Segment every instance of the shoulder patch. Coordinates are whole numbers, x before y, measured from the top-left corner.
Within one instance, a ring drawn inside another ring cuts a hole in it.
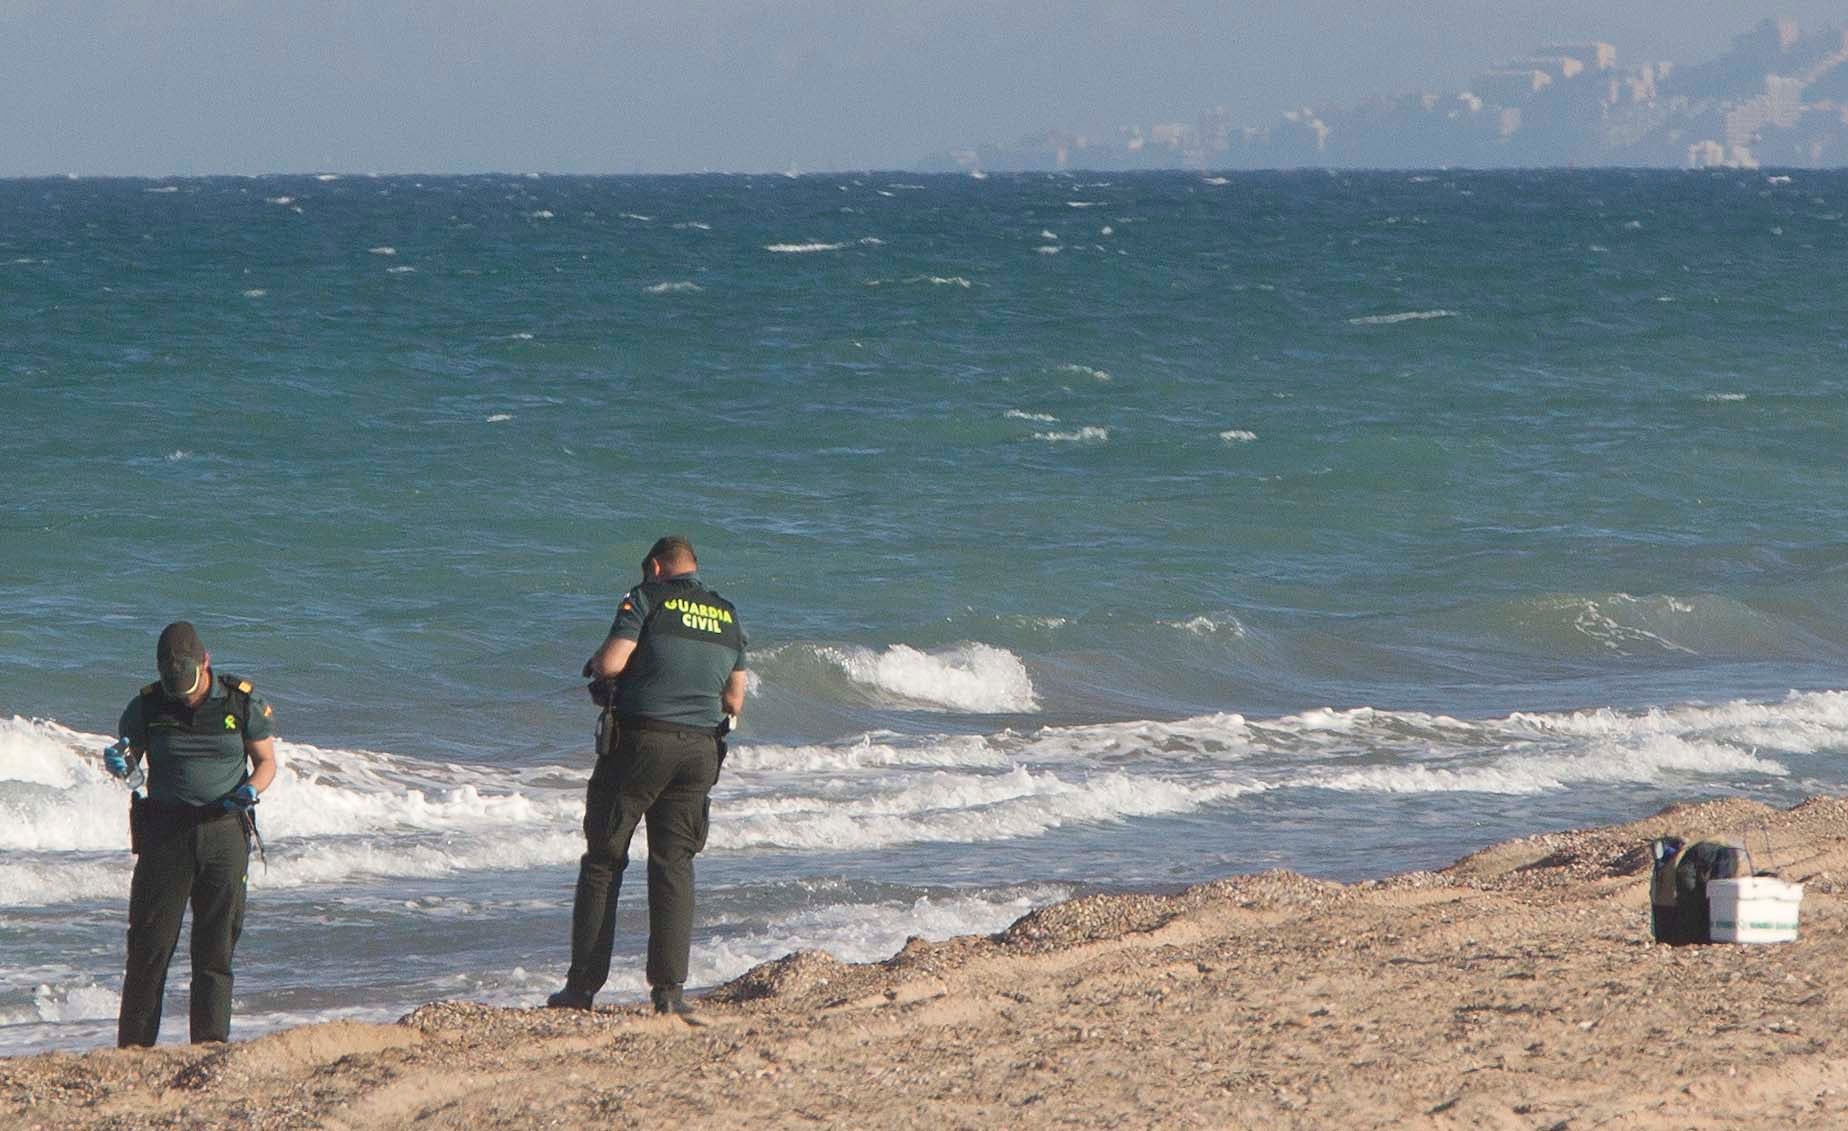
[[[263,713],[266,718],[273,717],[273,709],[271,705],[266,702],[263,707]]]
[[[155,681],[144,686],[141,690],[140,695],[145,696],[150,695],[156,692],[160,687],[159,681]]]
[[[252,683],[247,680],[243,680],[238,683],[237,688],[240,692],[248,694],[252,691]]]

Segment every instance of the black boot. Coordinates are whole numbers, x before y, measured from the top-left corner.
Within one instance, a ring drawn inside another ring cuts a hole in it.
[[[568,987],[549,995],[546,1004],[547,1008],[589,1011],[593,1008],[593,995],[576,991]]]
[[[684,999],[680,985],[654,987],[651,993],[654,1009],[657,1014],[681,1016],[686,1019],[695,1013],[694,1007]]]

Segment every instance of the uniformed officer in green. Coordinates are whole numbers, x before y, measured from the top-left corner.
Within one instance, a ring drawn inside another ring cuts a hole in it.
[[[700,581],[694,549],[687,539],[673,535],[656,541],[643,563],[643,583],[624,596],[606,640],[583,668],[605,708],[598,735],[598,760],[588,785],[584,826],[587,843],[576,886],[571,939],[571,963],[564,989],[547,999],[551,1007],[588,1009],[607,978],[612,949],[617,900],[631,837],[645,816],[648,830],[647,876],[650,925],[646,971],[657,1013],[691,1013],[684,999],[694,907],[694,857],[707,843],[710,793],[723,755],[723,735],[742,710],[746,684],[746,638],[735,607]]]
[[[111,771],[126,777],[130,763],[146,757],[147,797],[134,799],[131,836],[138,856],[131,884],[126,968],[118,1024],[118,1047],[153,1046],[159,1034],[166,975],[188,901],[193,908],[190,1036],[193,1043],[228,1040],[233,988],[232,955],[243,924],[248,860],[247,824],[252,831],[257,794],[269,785],[276,771],[271,707],[240,677],[214,673],[209,655],[192,624],[181,621],[166,626],[157,645],[159,680],[144,687],[122,713],[117,733],[128,742],[104,752]]]

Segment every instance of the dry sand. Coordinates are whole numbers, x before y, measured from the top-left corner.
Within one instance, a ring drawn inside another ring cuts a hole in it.
[[[1537,836],[1490,848],[1443,870],[1345,886],[1275,872],[1210,883],[1172,896],[1090,896],[1032,913],[998,936],[912,943],[887,962],[850,966],[807,952],[759,967],[704,997],[697,1027],[630,1007],[580,1014],[445,1002],[424,1006],[395,1025],[324,1023],[217,1047],[49,1054],[0,1061],[0,1127],[68,1128],[716,1127],[1158,1127],[1699,1128],[1848,1126],[1848,996],[1830,991],[1848,968],[1842,883],[1848,876],[1848,799],[1817,798],[1784,812],[1737,799],[1673,809],[1630,825]],[[1743,834],[1759,862],[1807,885],[1798,942],[1763,946],[1660,946],[1648,939],[1648,839],[1661,833]]]

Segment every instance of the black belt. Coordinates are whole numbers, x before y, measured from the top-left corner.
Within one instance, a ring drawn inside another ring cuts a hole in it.
[[[634,715],[616,716],[618,726],[625,729],[672,734],[690,737],[703,737],[716,738],[721,735],[718,727],[697,727],[663,721],[644,716]]]
[[[156,819],[204,824],[233,815],[233,811],[217,801],[201,805],[144,797],[140,801]]]

